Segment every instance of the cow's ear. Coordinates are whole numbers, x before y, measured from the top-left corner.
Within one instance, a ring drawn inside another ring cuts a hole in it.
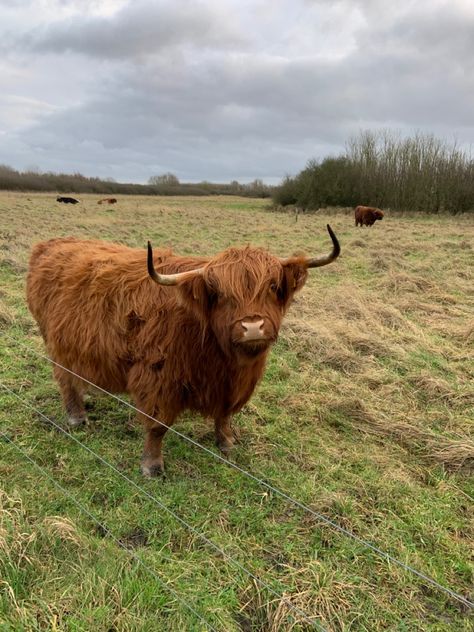
[[[196,276],[181,283],[179,283],[178,289],[181,302],[186,308],[194,314],[194,316],[200,320],[206,319],[209,313],[211,305],[210,304],[211,298],[205,282],[201,275],[196,275]]]
[[[286,296],[284,300],[288,300],[293,294],[301,289],[305,283],[308,275],[307,267],[303,262],[295,261],[285,264],[283,267],[284,273],[283,286]]]

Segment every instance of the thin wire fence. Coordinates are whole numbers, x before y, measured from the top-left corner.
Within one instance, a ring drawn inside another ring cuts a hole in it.
[[[43,359],[58,367],[128,407],[138,413],[143,415],[158,424],[166,428],[184,440],[220,461],[288,502],[294,506],[304,511],[333,529],[372,551],[387,561],[411,573],[442,592],[469,608],[474,608],[474,603],[459,593],[441,584],[431,577],[389,554],[370,542],[353,533],[322,514],[317,512],[298,500],[244,469],[238,465],[206,447],[201,444],[136,407],[120,397],[100,387],[66,367],[6,334],[2,332],[5,337],[34,355]]]
[[[295,612],[306,622],[322,632],[326,632],[324,628],[312,617],[275,590],[269,584],[249,570],[224,550],[169,508],[156,497],[141,487],[134,481],[78,439],[16,393],[0,381],[0,386],[22,403],[23,406],[30,409],[68,437],[136,489],[140,494],[153,502],[178,522],[225,559],[249,577],[259,584],[286,606],[290,610]]]
[[[124,550],[167,591],[182,605],[188,609],[193,614],[210,630],[214,632],[218,632],[218,630],[181,596],[151,568],[143,562],[139,556],[128,548],[92,513],[73,495],[61,485],[42,467],[21,448],[4,432],[0,431],[0,436],[17,450],[28,461],[36,468],[40,471],[43,476],[70,500],[102,530],[100,531],[108,536],[120,547]]]

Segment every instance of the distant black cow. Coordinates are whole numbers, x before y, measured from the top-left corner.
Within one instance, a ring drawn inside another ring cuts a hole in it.
[[[75,204],[79,203],[79,200],[75,199],[76,198],[60,196],[56,198],[57,203],[58,202],[68,204]]]

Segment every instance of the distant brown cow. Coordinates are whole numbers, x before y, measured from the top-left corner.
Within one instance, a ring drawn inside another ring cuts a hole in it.
[[[117,199],[115,198],[106,198],[101,200],[100,201],[99,199],[98,204],[106,203],[110,204],[114,204],[117,203]]]
[[[28,306],[38,323],[48,351],[54,361],[101,387],[115,393],[128,392],[139,409],[171,426],[182,411],[189,409],[214,419],[217,446],[226,454],[234,441],[229,419],[246,404],[263,374],[270,346],[276,341],[282,320],[295,294],[306,282],[308,269],[329,264],[339,256],[340,248],[336,237],[328,225],[333,247],[330,254],[315,259],[301,255],[279,258],[258,247],[230,248],[213,257],[175,256],[168,250],[147,251],[99,241],[85,241],[70,237],[54,239],[37,244],[32,251],[27,281]],[[60,387],[70,426],[80,425],[86,418],[83,397],[87,384],[55,365],[54,373]],[[162,441],[167,428],[143,416],[146,434],[142,465],[144,476],[155,476],[163,470]]]
[[[384,217],[384,213],[379,209],[375,207],[357,206],[355,209],[355,226],[361,225],[372,226],[376,220],[380,220]]]

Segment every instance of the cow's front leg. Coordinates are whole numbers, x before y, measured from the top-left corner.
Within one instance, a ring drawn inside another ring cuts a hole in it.
[[[221,451],[227,456],[230,452],[234,444],[235,440],[233,432],[231,426],[230,421],[230,417],[226,417],[222,418],[215,418],[215,428],[216,444]]]
[[[164,436],[169,428],[173,423],[175,419],[162,419],[157,412],[151,416],[153,416],[163,423],[156,422],[147,417],[142,416],[145,433],[145,438],[144,447],[141,464],[141,470],[144,476],[149,477],[156,477],[164,473],[164,464],[162,452],[162,444]]]

